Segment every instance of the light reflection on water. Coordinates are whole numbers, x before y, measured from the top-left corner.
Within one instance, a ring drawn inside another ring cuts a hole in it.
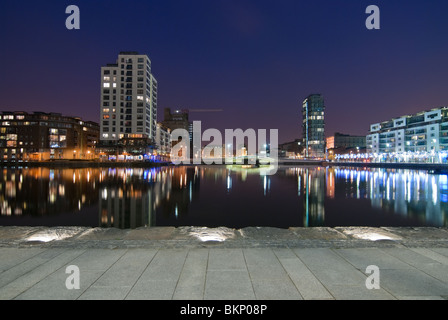
[[[306,167],[280,167],[276,175],[268,176],[258,169],[246,169],[236,166],[192,167],[169,167],[149,169],[138,168],[90,169],[51,169],[45,168],[15,169],[3,169],[0,173],[0,225],[88,226],[97,227],[137,228],[143,226],[196,226],[240,228],[248,226],[267,226],[284,228],[296,226],[447,226],[448,208],[448,176],[444,174],[430,174],[424,171],[370,168],[366,169]]]

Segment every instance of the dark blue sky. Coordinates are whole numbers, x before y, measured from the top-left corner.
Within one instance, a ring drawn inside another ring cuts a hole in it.
[[[159,121],[163,118],[163,108],[223,108],[223,113],[192,114],[192,119],[203,120],[203,128],[279,129],[281,143],[301,137],[301,103],[310,93],[322,93],[326,101],[327,136],[337,131],[352,134],[366,134],[370,124],[436,107],[448,105],[448,2],[439,0],[368,0],[316,0],[310,1],[288,0],[157,0],[37,1],[1,0],[0,5],[0,110],[57,112],[79,116],[87,120],[99,121],[100,67],[115,62],[119,51],[137,51],[148,55],[152,62],[152,70],[159,83]],[[72,4],[78,5],[81,12],[81,30],[70,31],[65,28],[65,8]],[[381,30],[367,31],[365,8],[373,3],[381,9]]]

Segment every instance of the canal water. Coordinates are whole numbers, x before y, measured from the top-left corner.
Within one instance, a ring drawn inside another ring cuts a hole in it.
[[[69,226],[112,227],[124,229],[132,229],[145,226],[189,226],[243,228],[248,226],[285,228],[292,227],[306,227],[369,226],[374,227],[425,226],[448,227],[448,176],[444,174],[431,174],[426,171],[368,168],[280,167],[276,175],[268,176],[263,169],[252,168],[246,169],[239,166],[182,166],[147,169],[140,168],[126,169],[122,168],[60,169],[39,168],[3,169],[0,173],[0,226]]]

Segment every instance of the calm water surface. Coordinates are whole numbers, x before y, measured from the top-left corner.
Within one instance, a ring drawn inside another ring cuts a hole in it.
[[[148,169],[56,169],[41,168],[19,169],[3,169],[0,173],[0,226],[75,226],[133,228],[145,226],[196,226],[240,228],[251,226],[289,227],[340,226],[429,226],[446,227],[448,216],[448,175],[430,174],[425,171],[386,169],[280,167],[276,175],[267,177],[261,169],[245,169],[234,166],[197,166]]]

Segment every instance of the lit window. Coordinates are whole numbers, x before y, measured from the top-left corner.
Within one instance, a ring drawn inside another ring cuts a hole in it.
[[[103,111],[103,113],[109,113],[110,111],[110,109],[108,108],[104,108]]]
[[[103,86],[105,88],[110,88],[110,83],[104,83]]]
[[[109,134],[106,133],[102,135],[103,137],[103,139],[108,139],[109,138]]]
[[[17,134],[8,134],[7,137],[8,142],[10,140],[15,140],[16,142],[17,138]]]
[[[117,84],[115,83],[113,83],[113,88],[116,88],[117,86]]]
[[[109,76],[105,76],[104,79],[104,81],[110,81],[110,77]]]

